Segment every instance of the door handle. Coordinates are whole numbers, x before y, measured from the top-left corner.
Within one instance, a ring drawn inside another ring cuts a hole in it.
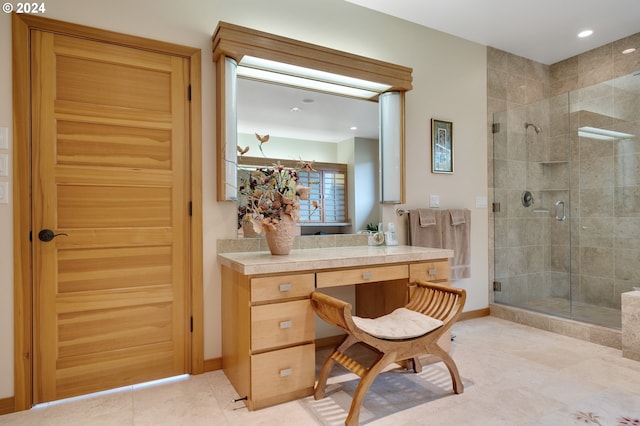
[[[556,208],[556,217],[555,215],[556,220],[561,221],[562,221],[566,220],[565,203],[565,202],[561,200],[557,200],[555,204]],[[562,207],[562,212],[560,216],[558,213],[558,206],[561,205]]]
[[[52,230],[48,229],[42,229],[38,234],[39,241],[48,242],[52,241],[55,237],[60,236],[68,236],[68,234],[64,233],[55,234]]]

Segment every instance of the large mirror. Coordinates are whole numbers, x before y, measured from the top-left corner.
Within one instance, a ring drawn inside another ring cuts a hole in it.
[[[237,140],[242,152],[237,162],[243,167],[257,156],[270,163],[280,160],[312,162],[318,171],[331,166],[346,168],[344,193],[339,188],[322,195],[327,199],[327,214],[321,216],[316,212],[313,217],[301,216],[302,234],[337,233],[354,233],[380,221],[379,208],[378,155],[379,119],[378,102],[347,97],[238,77],[237,84]],[[269,142],[261,143],[255,133],[262,136],[269,134]],[[339,211],[342,215],[331,215],[332,211]],[[332,195],[338,199],[334,200],[328,199]]]
[[[236,166],[236,143],[242,150],[248,146],[253,155],[274,158],[300,158],[313,161],[326,161],[351,164],[350,181],[350,205],[353,206],[359,193],[367,193],[369,199],[373,198],[374,207],[349,212],[350,227],[336,232],[356,232],[366,224],[377,220],[377,203],[384,202],[404,202],[404,92],[411,89],[411,69],[262,32],[221,22],[213,36],[213,59],[216,63],[217,115],[218,200],[233,200],[235,193],[229,188],[238,186],[229,170]],[[384,88],[375,91],[368,101],[322,93],[322,89],[308,91],[300,88],[275,85],[253,79],[237,78],[237,91],[231,92],[228,77],[232,73],[235,81],[235,70],[229,63],[241,64],[247,58],[277,62],[317,71],[377,83]],[[380,124],[378,118],[383,108],[378,108],[378,94],[383,94],[380,98],[391,99],[390,104],[396,104],[397,115],[392,121],[383,117],[382,122],[395,121],[393,127]],[[377,154],[367,160],[367,166],[372,173],[359,175],[352,156],[363,149]],[[265,152],[259,151],[255,133],[262,135],[268,132],[271,142],[263,147]],[[380,161],[378,142],[379,131],[383,133],[382,150],[394,154],[382,156],[385,161]],[[378,167],[384,171],[386,166],[394,176],[379,177]],[[392,138],[385,137],[384,128],[392,128]],[[380,200],[370,196],[382,193]],[[386,191],[389,186],[395,186],[394,191]],[[382,183],[382,191],[377,190]]]

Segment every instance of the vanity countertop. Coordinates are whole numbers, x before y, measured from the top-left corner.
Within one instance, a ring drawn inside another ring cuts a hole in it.
[[[292,250],[289,255],[272,255],[269,251],[257,252],[223,253],[217,255],[219,263],[245,275],[249,275],[314,270],[375,265],[432,260],[437,259],[445,259],[453,257],[453,250],[447,249],[412,246],[351,246],[349,247],[338,247]]]

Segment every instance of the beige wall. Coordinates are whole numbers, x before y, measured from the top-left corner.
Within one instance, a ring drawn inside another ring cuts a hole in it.
[[[488,307],[487,280],[487,209],[475,209],[475,196],[486,196],[486,51],[485,47],[396,19],[338,0],[271,0],[193,0],[189,1],[115,0],[104,2],[81,0],[58,0],[47,3],[46,17],[201,48],[203,55],[203,177],[204,231],[205,359],[221,356],[220,325],[220,288],[219,269],[216,262],[216,239],[235,237],[235,219],[234,204],[215,202],[214,137],[214,79],[210,39],[218,21],[222,20],[414,68],[414,90],[407,95],[407,207],[426,206],[429,194],[439,193],[442,207],[466,207],[472,209],[472,278],[455,283],[469,291],[467,311]],[[0,350],[0,398],[13,396],[13,322],[11,205],[0,205]],[[454,121],[455,165],[455,175],[431,175],[430,170],[430,117]],[[3,13],[0,18],[0,84],[0,127],[11,127],[11,57],[10,16]],[[395,205],[383,208],[384,222],[397,221],[401,230],[405,220],[395,215]]]

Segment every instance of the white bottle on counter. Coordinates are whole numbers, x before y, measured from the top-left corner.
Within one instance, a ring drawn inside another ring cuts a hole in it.
[[[391,222],[390,221],[387,228],[388,230],[389,231],[385,232],[385,241],[386,245],[391,246],[399,245],[398,244],[397,237],[395,231],[395,224]]]

